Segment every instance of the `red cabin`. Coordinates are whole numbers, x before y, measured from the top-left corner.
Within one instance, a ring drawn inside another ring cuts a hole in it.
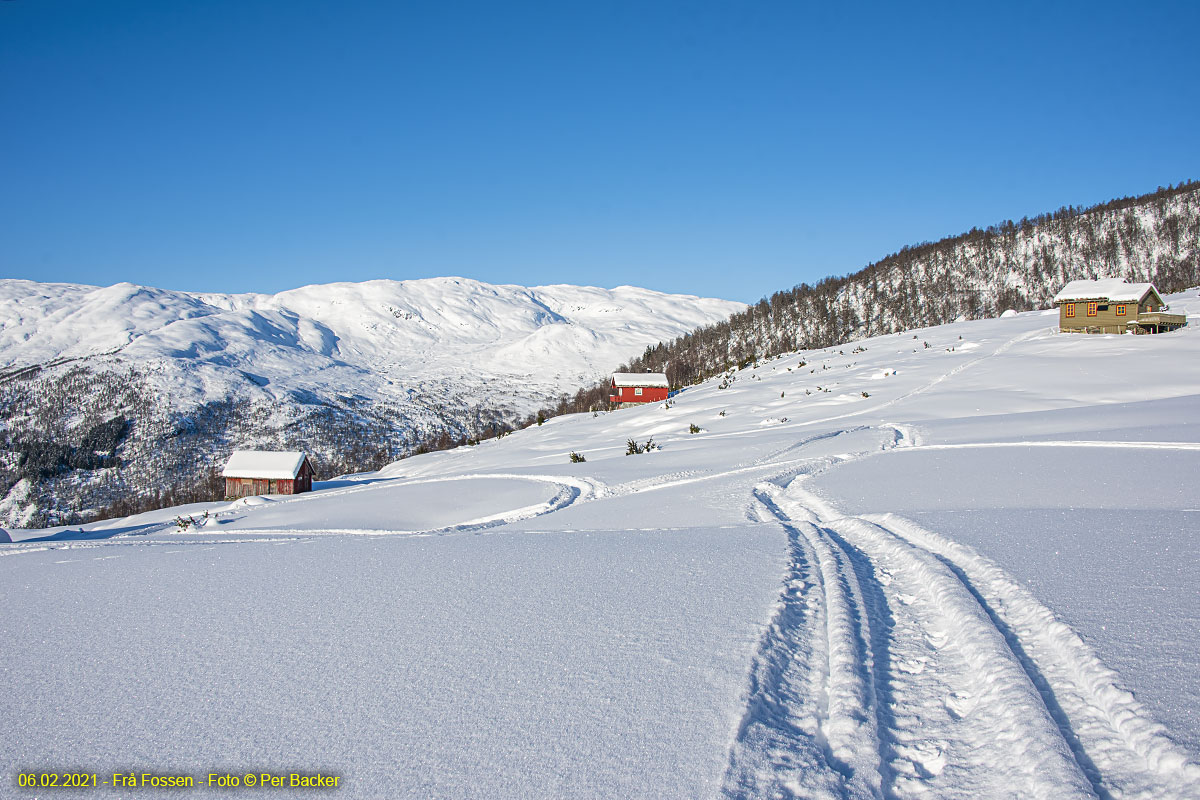
[[[624,405],[665,401],[669,395],[669,384],[665,373],[614,373],[612,377],[609,400],[620,407]]]
[[[311,491],[314,474],[313,467],[303,452],[287,451],[234,451],[223,472],[226,484],[226,496],[230,498],[269,494],[295,494]]]

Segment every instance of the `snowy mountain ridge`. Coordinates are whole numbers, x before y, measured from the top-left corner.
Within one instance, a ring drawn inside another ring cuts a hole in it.
[[[101,506],[118,496],[188,483],[237,445],[305,449],[314,454],[322,472],[386,463],[433,435],[481,438],[553,401],[559,394],[595,379],[650,345],[742,310],[744,304],[624,286],[611,289],[565,285],[524,287],[453,278],[314,285],[270,295],[181,292],[122,283],[107,287],[0,280],[0,394],[4,439],[0,455],[0,498],[8,496],[0,522],[31,523],[31,514],[66,522],[75,513]],[[90,431],[114,418],[126,420],[102,466],[62,448],[81,448]]]
[[[473,375],[523,377],[523,385],[500,391],[531,401],[605,371],[635,350],[745,308],[743,304],[684,295],[670,295],[629,286],[606,289],[565,285],[535,287],[499,286],[463,278],[432,279],[315,285],[273,294],[222,294],[179,292],[122,283],[107,287],[0,280],[0,370],[61,360],[118,355],[131,362],[170,359],[192,362],[236,383],[242,371],[268,374],[270,383],[316,389],[326,382],[304,378],[331,369],[385,371],[413,382]],[[287,365],[293,374],[269,375],[274,367]],[[282,401],[285,388],[261,392]],[[189,388],[209,396],[213,393],[198,382]]]
[[[1055,311],[1032,311],[873,336],[855,344],[779,354],[687,388],[670,401],[608,412],[568,414],[471,446],[408,457],[376,471],[317,484],[311,493],[212,501],[50,531],[10,530],[0,549],[0,593],[8,688],[0,697],[0,769],[12,774],[30,764],[71,763],[102,775],[132,761],[204,777],[232,751],[267,772],[301,763],[345,776],[344,796],[746,798],[1010,798],[1192,800],[1200,799],[1200,597],[1195,476],[1200,468],[1200,298],[1194,289],[1164,298],[1190,325],[1158,336],[1060,334]],[[113,715],[112,708],[153,708],[156,713]],[[124,796],[117,787],[98,786],[96,797]],[[627,442],[658,444],[631,454]]]

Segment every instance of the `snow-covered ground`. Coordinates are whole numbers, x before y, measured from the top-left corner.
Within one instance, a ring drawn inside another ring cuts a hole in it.
[[[0,545],[1,738],[4,780],[21,769],[182,772],[331,772],[342,776],[341,795],[357,797],[879,797],[1200,798],[1200,497],[1200,315],[1178,333],[1144,337],[1058,335],[1053,315],[1036,312],[899,334],[777,359],[686,391],[667,405],[561,418],[478,446],[403,460],[379,472],[322,484],[312,495],[185,507],[71,529],[9,532],[16,543]],[[1177,313],[1200,314],[1194,290],[1168,299]],[[627,439],[662,447],[625,456]],[[182,533],[172,521],[182,514],[202,523]],[[103,784],[89,796],[124,796]]]

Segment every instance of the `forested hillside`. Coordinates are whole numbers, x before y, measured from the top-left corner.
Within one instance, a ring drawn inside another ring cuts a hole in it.
[[[878,334],[940,324],[954,320],[993,317],[1009,309],[1020,311],[1050,307],[1052,297],[1068,280],[1117,276],[1133,281],[1152,281],[1164,294],[1200,285],[1200,182],[1191,181],[1134,198],[1123,198],[1085,209],[1066,207],[1052,213],[973,230],[960,235],[907,247],[852,274],[777,292],[727,320],[700,328],[673,341],[661,343],[621,368],[625,371],[665,371],[673,386],[685,386],[719,374],[733,365],[793,350],[825,347]]]

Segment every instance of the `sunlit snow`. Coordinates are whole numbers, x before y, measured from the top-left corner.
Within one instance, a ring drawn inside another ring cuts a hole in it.
[[[860,346],[799,353],[742,369],[724,390],[718,380],[684,390],[671,404],[563,417],[472,447],[399,461],[381,471],[319,484],[312,494],[190,506],[74,528],[9,532],[15,543],[0,545],[2,773],[29,768],[184,771],[301,769],[342,774],[344,797],[1200,797],[1200,615],[1197,475],[1200,445],[1200,301],[1195,290],[1166,299],[1191,323],[1176,333],[1142,337],[1057,334],[1054,316],[1033,312],[867,339]],[[627,441],[652,439],[662,448],[625,456]],[[181,533],[177,516],[198,522]],[[91,796],[124,796],[102,786]]]

